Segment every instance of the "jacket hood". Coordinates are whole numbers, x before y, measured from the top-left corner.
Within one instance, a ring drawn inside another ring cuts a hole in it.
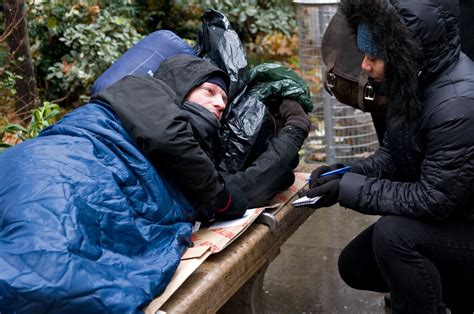
[[[359,23],[365,23],[372,34],[375,45],[383,52],[385,63],[385,79],[387,96],[390,100],[390,110],[401,113],[407,118],[412,119],[418,115],[422,108],[419,92],[420,88],[430,83],[442,72],[459,59],[460,49],[460,39],[458,33],[457,17],[460,12],[456,1],[444,0],[342,0],[339,7],[355,33]]]
[[[218,76],[222,78],[229,86],[229,78],[227,74],[216,66],[211,61],[190,55],[177,55],[166,59],[161,62],[159,67],[154,76],[156,78],[161,80],[175,92],[180,103],[182,103],[189,92],[196,87],[207,81],[208,78]]]

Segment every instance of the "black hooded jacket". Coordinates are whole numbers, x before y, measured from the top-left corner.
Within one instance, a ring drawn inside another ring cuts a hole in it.
[[[205,206],[212,206],[213,199],[225,189],[224,182],[216,170],[213,162],[199,144],[194,135],[192,126],[189,122],[189,113],[181,109],[182,103],[189,91],[203,83],[211,76],[217,74],[228,80],[227,75],[209,62],[196,62],[196,59],[183,55],[183,60],[175,70],[180,75],[175,75],[166,81],[151,77],[126,76],[114,84],[93,97],[110,105],[119,116],[128,132],[148,157],[150,161],[157,170],[167,178],[172,180],[191,200]]]
[[[385,91],[388,99],[387,128],[383,145],[371,158],[353,163],[351,172],[346,174],[340,182],[339,204],[364,213],[383,215],[396,215],[432,219],[441,219],[453,216],[465,216],[474,218],[474,66],[470,59],[461,52],[457,18],[459,13],[456,0],[426,0],[422,1],[402,0],[342,0],[340,8],[355,32],[359,23],[363,22],[367,24],[378,49],[383,50],[385,65]]]
[[[298,152],[305,138],[304,131],[288,127],[281,130],[279,136],[270,142],[266,151],[246,171],[235,174],[219,173],[216,165],[219,161],[218,149],[213,142],[205,139],[199,131],[199,126],[194,123],[199,117],[193,116],[198,110],[186,111],[182,103],[189,92],[206,81],[211,76],[218,75],[228,81],[228,76],[211,62],[186,55],[178,55],[163,61],[154,77],[143,77],[127,76],[93,97],[109,104],[119,116],[128,132],[148,157],[155,168],[166,177],[174,182],[182,192],[201,208],[214,208],[216,197],[231,186],[233,190],[239,189],[238,197],[248,198],[239,201],[251,207],[262,205],[278,192],[292,184],[294,178],[292,172]]]

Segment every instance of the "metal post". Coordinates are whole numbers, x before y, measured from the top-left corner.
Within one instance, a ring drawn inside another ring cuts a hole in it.
[[[325,67],[322,61],[320,48],[323,35],[333,15],[336,13],[338,0],[294,0],[293,2],[297,4],[297,10],[300,38],[300,60],[303,77],[307,80],[311,90],[315,110],[309,115],[314,117],[316,122],[324,122],[324,127],[321,123],[316,126],[316,131],[309,134],[305,147],[305,159],[307,162],[316,161],[324,161],[327,163],[332,163],[336,161],[336,153],[335,146],[332,101],[331,97],[322,87],[322,83],[325,71]]]
[[[334,128],[332,99],[330,95],[324,90],[323,100],[324,112],[325,133],[326,145],[325,151],[326,153],[326,163],[331,164],[336,162],[335,132]]]

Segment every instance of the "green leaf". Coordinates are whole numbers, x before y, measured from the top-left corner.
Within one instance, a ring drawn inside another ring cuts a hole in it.
[[[49,113],[45,116],[44,115],[44,120],[48,121],[54,118],[58,118],[60,113],[60,111],[58,110],[53,110],[53,111]]]
[[[247,20],[247,16],[245,12],[243,12],[243,11],[239,13],[239,22],[242,23],[246,21]]]
[[[48,28],[52,29],[57,27],[57,20],[53,17],[49,18],[48,19],[47,24]]]
[[[250,7],[246,10],[246,14],[249,16],[256,16],[258,12],[258,10],[254,7]]]
[[[9,133],[11,134],[15,134],[18,132],[23,132],[27,133],[28,132],[26,128],[22,127],[21,125],[15,124],[8,124],[3,128],[3,132]]]
[[[42,116],[39,110],[34,110],[32,113],[32,119],[33,117],[32,121],[40,121],[42,120]]]

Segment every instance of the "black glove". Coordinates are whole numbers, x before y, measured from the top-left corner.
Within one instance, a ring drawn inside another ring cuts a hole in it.
[[[304,111],[300,104],[296,101],[289,99],[284,99],[281,104],[279,108],[280,113],[285,122],[285,126],[289,125],[300,128],[300,129],[304,130],[307,135],[310,130],[311,126],[311,122],[308,115]]]
[[[321,199],[316,202],[316,204],[307,206],[313,208],[328,207],[333,205],[338,202],[339,188],[339,184],[342,179],[334,179],[315,188],[306,191],[305,195],[310,198],[317,196],[323,195]]]
[[[337,164],[332,164],[328,166],[326,165],[321,166],[312,171],[309,181],[309,186],[311,189],[324,184],[330,181],[342,178],[343,174],[334,174],[322,177],[319,177],[323,174],[330,171],[345,167],[345,165],[340,163],[335,163]]]
[[[241,218],[245,213],[248,207],[248,202],[246,194],[237,186],[226,180],[226,188],[217,196],[213,210],[217,219],[222,220],[229,220]]]

